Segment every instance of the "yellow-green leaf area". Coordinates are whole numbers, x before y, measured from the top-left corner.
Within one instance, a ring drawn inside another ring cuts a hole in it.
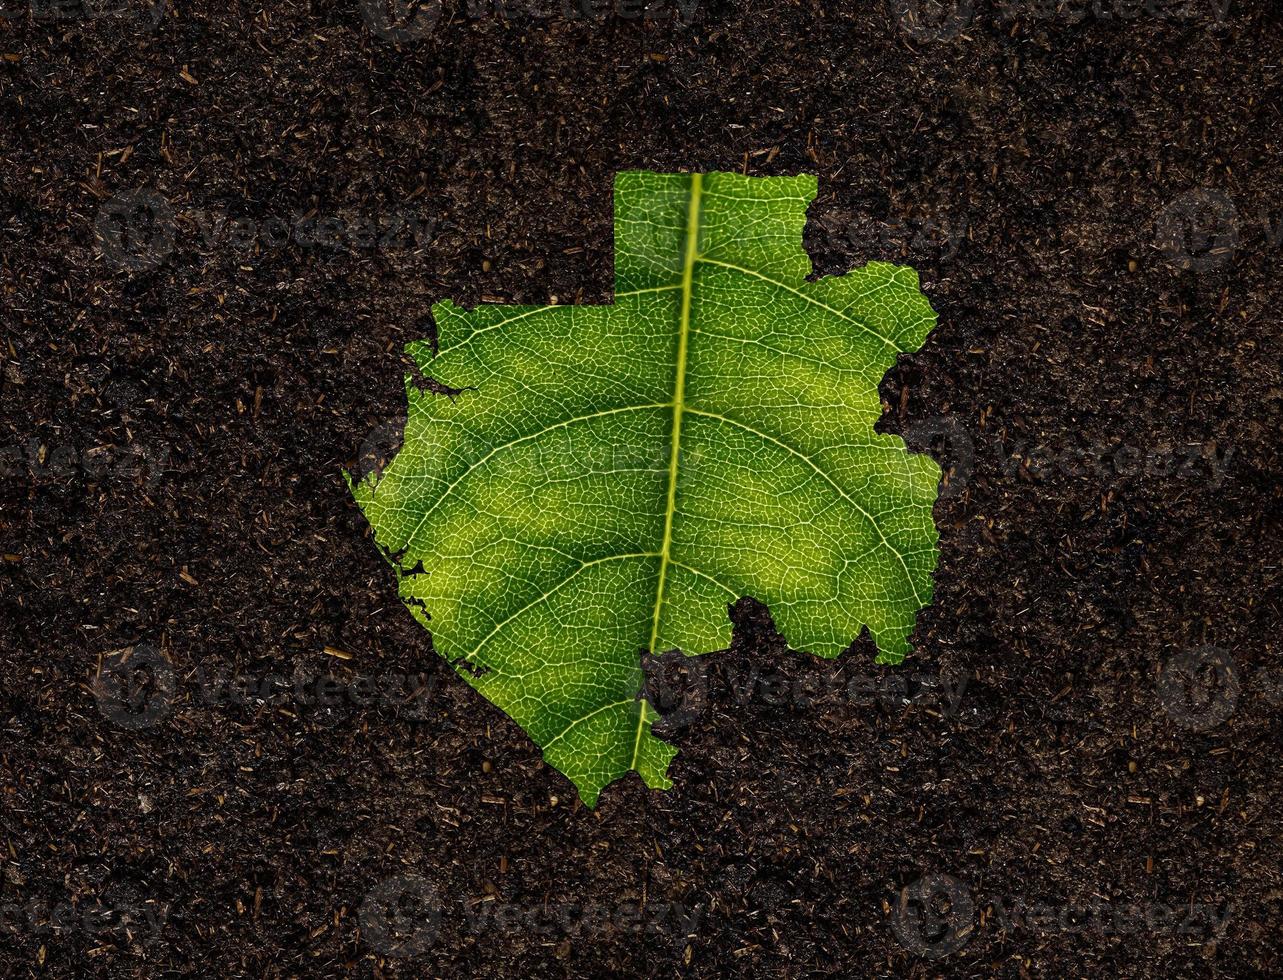
[[[931,515],[941,471],[929,457],[908,453],[900,438],[873,432],[882,410],[877,385],[900,353],[917,350],[936,322],[913,269],[880,263],[814,281],[801,237],[816,178],[629,172],[617,175],[614,192],[616,294],[606,306],[433,306],[440,350],[421,340],[407,347],[423,375],[460,392],[449,398],[406,379],[408,410],[403,446],[384,471],[352,487],[379,545],[398,572],[400,596],[460,676],[521,726],[592,807],[604,786],[634,770],[651,788],[666,788],[674,747],[651,733],[655,712],[642,698],[642,651],[707,654],[729,646],[728,604],[746,595],[764,602],[791,647],[834,658],[867,627],[883,663],[903,660],[918,611],[931,600],[938,535]]]

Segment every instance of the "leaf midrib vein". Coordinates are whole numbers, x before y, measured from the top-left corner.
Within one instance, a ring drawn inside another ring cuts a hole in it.
[[[698,248],[702,175],[694,172],[691,178],[681,284],[681,303],[675,373],[671,443],[666,511],[660,552],[661,558],[654,606],[649,651],[656,653],[667,571],[670,561],[672,529],[676,505],[676,494],[679,463],[681,426],[684,404],[684,391],[688,342],[690,330],[694,269]],[[643,723],[644,711],[639,716],[639,727]],[[633,761],[635,766],[636,747]]]

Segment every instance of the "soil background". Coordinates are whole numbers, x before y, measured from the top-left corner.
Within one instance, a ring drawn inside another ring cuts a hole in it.
[[[1248,976],[1280,971],[1281,529],[1283,8],[1266,0],[1000,5],[700,1],[691,9],[455,6],[390,20],[372,2],[40,2],[0,19],[0,967],[5,976]],[[941,533],[936,592],[902,668],[875,667],[867,639],[828,664],[784,649],[761,606],[740,600],[734,648],[691,670],[654,669],[676,717],[671,792],[617,782],[590,812],[518,728],[453,675],[404,608],[341,474],[395,445],[407,342],[429,332],[431,302],[609,302],[612,288],[612,178],[624,168],[819,174],[805,242],[824,275],[879,258],[914,264],[940,320],[924,347],[887,374],[882,424],[953,471],[935,512]]]

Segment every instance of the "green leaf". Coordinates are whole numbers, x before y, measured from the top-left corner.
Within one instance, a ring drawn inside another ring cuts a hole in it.
[[[677,749],[650,733],[656,713],[642,698],[641,650],[703,653],[725,649],[732,638],[727,605],[746,595],[765,602],[791,647],[834,658],[867,626],[885,663],[902,661],[918,610],[931,599],[938,536],[931,517],[941,471],[929,457],[907,453],[901,439],[872,431],[882,412],[877,386],[900,352],[917,350],[936,320],[912,269],[879,263],[814,282],[801,238],[815,177],[749,178],[731,174],[626,173],[615,179],[616,301],[610,306],[433,306],[441,351],[422,340],[407,347],[433,391],[405,379],[409,407],[403,447],[385,471],[354,486],[355,496],[399,575],[400,596],[464,679],[519,723],[591,807],[606,784],[633,770],[652,788],[668,788],[667,768]],[[441,385],[464,391],[442,398]]]

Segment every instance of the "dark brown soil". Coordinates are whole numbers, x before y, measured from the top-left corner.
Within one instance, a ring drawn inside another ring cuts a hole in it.
[[[689,15],[568,17],[558,2],[494,13],[448,5],[436,22],[368,23],[358,2],[42,2],[12,9],[0,32],[0,963],[6,976],[1024,976],[1243,976],[1280,971],[1283,917],[1280,663],[1283,381],[1282,14],[1270,0],[989,4],[897,19],[896,3],[700,3]],[[620,782],[589,812],[516,727],[451,674],[403,607],[340,473],[394,444],[405,342],[425,334],[432,300],[608,302],[611,292],[611,179],[623,168],[819,174],[806,242],[824,274],[880,257],[914,264],[941,319],[926,345],[886,377],[884,425],[955,470],[941,501],[938,585],[904,668],[874,668],[867,642],[832,664],[781,649],[760,606],[741,601],[735,649],[689,669],[654,672],[680,752],[668,794]]]

